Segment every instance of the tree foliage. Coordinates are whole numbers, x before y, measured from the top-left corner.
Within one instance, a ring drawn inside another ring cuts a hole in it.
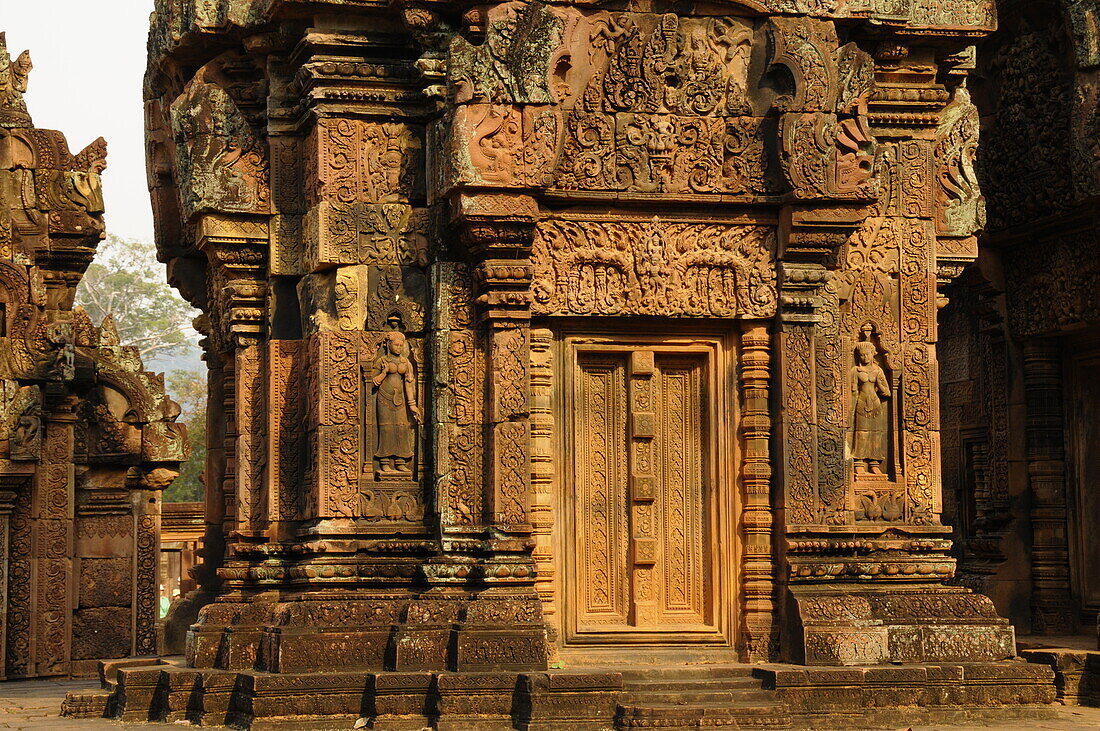
[[[178,421],[187,425],[191,454],[188,461],[181,465],[181,474],[169,487],[165,492],[163,498],[166,502],[202,501],[204,488],[201,478],[205,464],[206,452],[206,379],[204,374],[197,371],[179,369],[170,373],[166,380],[168,393],[181,407],[181,414]]]
[[[192,308],[167,284],[163,265],[156,261],[154,246],[147,242],[110,235],[98,247],[96,257],[78,286],[75,303],[84,307],[93,322],[100,323],[108,314],[114,318],[122,344],[137,346],[146,367],[153,367],[151,361],[185,356],[182,361],[194,360],[198,336],[191,324],[198,311]],[[167,394],[180,405],[182,412],[178,420],[187,426],[191,450],[191,458],[181,466],[181,474],[164,493],[164,500],[171,502],[199,501],[204,493],[201,477],[205,462],[206,442],[206,374],[194,369],[176,369],[167,378]]]
[[[83,306],[93,321],[99,323],[108,315],[112,315],[118,328],[121,343],[138,347],[143,359],[178,355],[193,347],[197,336],[190,323],[198,313],[166,283],[163,265],[156,261],[154,248],[151,243],[109,235],[98,248],[96,257],[78,286],[75,304]]]

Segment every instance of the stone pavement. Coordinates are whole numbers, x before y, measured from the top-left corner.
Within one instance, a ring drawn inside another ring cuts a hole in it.
[[[1100,708],[1073,706],[1058,706],[1057,718],[1046,720],[1034,720],[1000,723],[982,726],[913,726],[911,731],[1084,731],[1100,731]]]
[[[67,692],[71,690],[92,690],[100,688],[98,680],[31,680],[0,682],[0,730],[13,729],[67,731],[106,729],[164,730],[172,727],[162,724],[123,724],[105,719],[66,719],[59,716],[61,704]]]
[[[111,728],[129,731],[164,731],[175,726],[187,726],[186,721],[175,724],[124,724],[104,719],[64,719],[57,715],[66,692],[73,690],[90,690],[98,688],[98,680],[34,680],[28,681],[0,682],[0,730],[14,729],[64,731],[92,731]],[[1056,718],[1050,720],[992,724],[984,726],[916,726],[904,731],[1100,731],[1100,708],[1060,707]]]

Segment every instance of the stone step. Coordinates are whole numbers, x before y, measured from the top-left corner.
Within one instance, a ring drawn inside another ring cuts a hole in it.
[[[695,680],[718,679],[730,680],[743,678],[748,679],[754,678],[754,667],[745,665],[688,665],[684,666],[645,667],[616,670],[622,675],[624,683],[643,680],[650,681],[659,679],[680,680]]]
[[[761,703],[765,704],[774,702],[774,696],[764,691],[733,692],[680,690],[680,691],[648,692],[625,692],[620,698],[620,703],[624,705],[640,705],[653,704],[672,705],[750,703]]]
[[[62,703],[60,716],[71,718],[104,718],[110,716],[109,710],[112,700],[113,692],[109,690],[94,690],[90,691],[69,691]]]
[[[619,705],[616,717],[616,728],[621,729],[646,728],[665,728],[718,727],[766,729],[790,729],[793,724],[788,710],[784,704],[773,703],[731,702],[727,703],[695,703],[684,705],[653,703]]]
[[[763,686],[760,680],[752,677],[719,678],[656,678],[628,679],[624,677],[624,688],[630,690],[636,689],[641,690],[647,689],[656,691],[665,690],[694,689],[735,690],[750,690],[759,689]]]
[[[117,682],[119,670],[125,669],[166,665],[162,659],[152,656],[138,656],[114,660],[100,661],[98,667],[98,673],[101,685],[105,689]]]

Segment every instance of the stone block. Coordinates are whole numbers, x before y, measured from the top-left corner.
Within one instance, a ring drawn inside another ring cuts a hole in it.
[[[395,638],[395,668],[400,671],[415,670],[447,670],[453,631],[450,627],[406,626],[397,630]]]
[[[517,702],[519,713],[529,730],[549,731],[566,728],[584,731],[607,728],[614,722],[618,698],[623,685],[621,675],[614,673],[550,673],[546,674],[532,674],[524,676]]]
[[[385,670],[390,663],[392,630],[390,626],[368,627],[352,627],[338,629],[294,627],[269,627],[265,629],[264,667],[273,672],[284,673],[296,673],[318,671],[334,667],[344,670]]]
[[[212,668],[217,666],[218,655],[224,630],[220,627],[205,628],[201,627],[188,629],[186,637],[186,656],[189,664],[197,668]]]
[[[848,626],[837,628],[810,626],[805,629],[804,637],[805,647],[805,662],[809,665],[858,665],[875,664],[886,661],[889,657],[887,627],[864,627]]]
[[[262,630],[259,626],[238,625],[225,628],[221,641],[222,645],[219,649],[217,667],[224,669],[237,670],[251,669],[255,667],[259,652],[262,635]]]
[[[437,686],[439,697],[439,721],[437,727],[440,731],[461,731],[478,728],[494,729],[499,728],[511,728],[511,717],[514,695],[519,677],[511,673],[462,672],[458,673],[442,673],[437,676]]]
[[[373,704],[374,722],[376,726],[383,722],[392,727],[399,720],[416,720],[430,726],[428,715],[431,704],[430,698],[434,693],[433,689],[434,677],[432,673],[422,672],[388,672],[374,675],[371,701]]]
[[[476,629],[464,628],[458,632],[456,664],[457,670],[474,672],[496,670],[546,670],[547,660],[546,634],[544,629]]]
[[[162,669],[155,667],[132,667],[118,669],[118,702],[116,718],[126,722],[153,720],[158,716],[158,710],[153,702],[162,681]]]
[[[132,599],[132,561],[128,558],[105,558],[101,559],[84,559],[80,560],[79,608],[121,606],[128,606]]]
[[[131,653],[131,611],[129,606],[116,606],[79,609],[73,614],[72,637],[72,659],[101,659],[125,657]]]

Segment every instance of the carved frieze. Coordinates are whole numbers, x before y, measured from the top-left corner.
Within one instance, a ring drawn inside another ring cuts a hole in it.
[[[308,155],[316,167],[316,177],[307,182],[307,202],[312,205],[322,201],[346,205],[358,202],[380,204],[408,203],[423,198],[423,179],[419,172],[423,165],[422,150],[423,130],[417,127],[395,122],[382,123],[348,119],[325,119],[319,121],[306,143]]]
[[[354,203],[346,204],[323,201],[312,208],[304,218],[305,262],[310,271],[343,264],[387,264],[396,263],[424,266],[428,258],[428,215],[426,210],[403,204]]]
[[[775,312],[776,298],[774,262],[775,231],[764,226],[677,222],[656,217],[648,221],[591,221],[555,218],[538,226],[533,256],[535,271],[533,311],[538,314],[615,315],[662,315],[676,317],[768,317]]]

